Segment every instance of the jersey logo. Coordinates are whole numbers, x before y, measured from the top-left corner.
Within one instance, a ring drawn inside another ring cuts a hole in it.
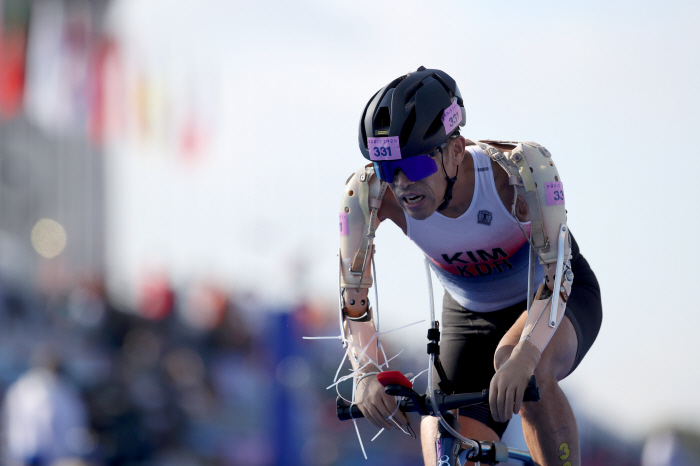
[[[502,272],[513,269],[513,265],[508,261],[509,255],[501,248],[494,248],[490,253],[485,250],[481,249],[473,251],[458,252],[451,256],[447,254],[442,254],[442,258],[449,266],[444,266],[434,260],[437,265],[451,273],[459,275],[463,277],[473,277],[489,275]]]
[[[491,223],[492,219],[492,213],[486,210],[480,210],[478,213],[478,220],[477,218],[478,223],[487,225],[488,227]]]

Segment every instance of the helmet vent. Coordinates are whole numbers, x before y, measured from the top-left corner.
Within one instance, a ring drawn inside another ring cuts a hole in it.
[[[375,130],[383,129],[390,126],[390,111],[388,107],[384,106],[378,109],[376,114],[375,119],[373,126]]]
[[[416,122],[416,115],[415,106],[413,106],[407,118],[406,118],[399,137],[399,141],[401,146],[405,146],[412,132],[414,126]]]
[[[440,75],[436,73],[436,74],[433,75],[436,80],[443,86],[445,90],[450,96],[454,96],[454,92],[450,89],[450,87]]]

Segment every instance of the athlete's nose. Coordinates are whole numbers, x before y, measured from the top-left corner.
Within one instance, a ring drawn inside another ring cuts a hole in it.
[[[393,184],[400,188],[404,188],[408,187],[412,183],[401,169],[399,168],[395,169]]]

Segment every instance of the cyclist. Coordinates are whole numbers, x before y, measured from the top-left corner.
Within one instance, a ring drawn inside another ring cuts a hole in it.
[[[456,393],[490,389],[490,407],[469,407],[458,412],[463,436],[499,441],[513,413],[521,413],[526,442],[535,461],[541,465],[575,466],[580,464],[578,432],[574,414],[558,383],[577,367],[596,338],[603,317],[598,282],[564,223],[559,241],[567,252],[563,266],[537,261],[534,280],[543,283],[527,313],[527,283],[530,246],[525,232],[533,239],[536,221],[547,223],[549,214],[542,198],[526,196],[512,186],[524,184],[500,162],[523,147],[549,158],[549,153],[537,144],[468,140],[459,133],[466,121],[461,94],[454,80],[443,71],[422,68],[398,78],[377,92],[364,107],[359,130],[359,145],[364,157],[373,163],[357,171],[346,183],[340,217],[341,239],[341,303],[344,327],[349,334],[355,369],[361,369],[354,398],[366,418],[375,426],[390,429],[393,421],[405,429],[410,421],[402,412],[395,412],[396,405],[372,373],[379,369],[364,365],[373,353],[375,362],[383,363],[372,337],[375,331],[367,292],[372,283],[369,263],[375,229],[382,221],[391,220],[424,252],[445,289],[442,318],[441,361]],[[428,416],[420,422],[425,464],[435,464],[436,418]],[[534,372],[543,393],[539,403],[521,403],[522,392]],[[545,298],[553,293],[557,266],[562,274],[558,306]],[[550,232],[547,246],[537,251],[557,251],[557,237]],[[563,204],[563,191],[556,191],[557,200],[553,204]],[[551,306],[560,307],[549,323]],[[356,350],[370,344],[367,353]]]

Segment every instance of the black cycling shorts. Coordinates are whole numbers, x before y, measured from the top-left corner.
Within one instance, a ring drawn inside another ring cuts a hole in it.
[[[493,360],[495,351],[500,340],[525,310],[527,306],[525,301],[498,311],[479,313],[463,308],[446,291],[443,303],[441,338],[440,344],[441,350],[440,358],[447,376],[454,384],[456,393],[479,392],[488,387],[495,372]],[[577,243],[572,235],[572,260],[571,265],[574,276],[574,281],[565,312],[575,329],[578,340],[576,357],[569,374],[576,368],[590,348],[596,338],[602,322],[602,309],[599,285],[596,278],[587,261],[580,253]],[[488,405],[477,405],[460,409],[460,414],[473,418],[492,428],[501,437],[508,423],[498,423],[493,420]]]

